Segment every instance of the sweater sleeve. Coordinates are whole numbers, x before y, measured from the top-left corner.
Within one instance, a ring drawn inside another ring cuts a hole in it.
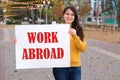
[[[87,48],[86,40],[84,38],[84,42],[83,40],[82,42],[76,34],[74,37],[73,35],[73,38],[75,42],[76,47],[82,52],[85,52]]]

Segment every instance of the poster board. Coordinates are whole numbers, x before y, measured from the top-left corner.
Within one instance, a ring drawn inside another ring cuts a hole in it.
[[[68,31],[69,29],[69,25],[67,24],[56,24],[52,25],[16,25],[15,28],[16,46],[15,44],[16,63],[16,69],[22,69],[39,68],[44,68],[61,67],[69,67],[70,65],[70,40]]]

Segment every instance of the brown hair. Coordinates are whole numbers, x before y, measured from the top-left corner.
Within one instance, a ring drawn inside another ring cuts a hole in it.
[[[76,11],[75,7],[71,6],[69,6],[65,8],[63,12],[63,16],[68,9],[72,10],[72,11],[74,14],[75,19],[74,20],[72,24],[71,28],[75,29],[77,34],[82,41],[83,41],[84,37],[84,34],[83,29],[80,24],[79,21],[78,14],[77,13],[77,9]]]

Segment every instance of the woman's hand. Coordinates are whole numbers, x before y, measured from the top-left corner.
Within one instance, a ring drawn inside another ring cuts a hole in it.
[[[76,30],[72,28],[69,29],[69,34],[74,36],[75,34],[76,36]]]
[[[17,40],[18,39],[14,38],[13,43],[16,44]]]

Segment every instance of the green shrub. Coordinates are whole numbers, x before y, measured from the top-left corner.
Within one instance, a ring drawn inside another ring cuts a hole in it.
[[[10,20],[12,21],[8,20],[10,21],[6,21],[6,24],[21,24],[21,20]]]

